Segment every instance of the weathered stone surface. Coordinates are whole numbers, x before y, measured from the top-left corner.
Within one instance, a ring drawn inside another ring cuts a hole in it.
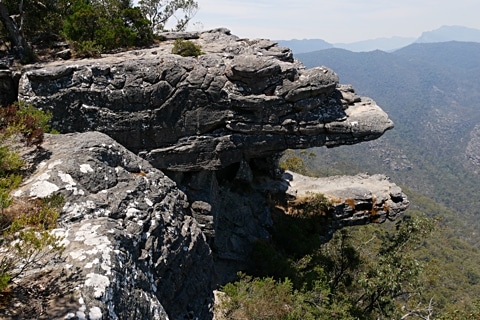
[[[191,215],[188,201],[184,193],[179,190],[174,182],[144,160],[136,156],[107,136],[96,131],[81,134],[47,135],[42,150],[43,161],[38,166],[34,174],[15,192],[14,196],[44,197],[54,192],[63,194],[66,200],[59,222],[61,228],[54,231],[63,237],[65,246],[64,261],[49,267],[62,270],[66,274],[75,274],[74,281],[73,286],[76,303],[62,311],[78,318],[99,319],[167,319],[167,314],[170,319],[207,319],[211,317],[212,295],[214,268],[210,249],[198,224]]]
[[[248,162],[230,167],[220,171],[180,172],[169,173],[188,195],[188,199],[194,210],[194,217],[201,224],[213,253],[217,279],[217,283],[222,284],[234,280],[238,271],[244,270],[249,263],[249,256],[255,242],[259,240],[265,240],[269,238],[273,223],[265,192],[256,189],[257,180],[261,173],[252,171]]]
[[[333,206],[331,212],[332,226],[334,230],[345,226],[356,225],[362,225],[374,222],[381,223],[388,219],[394,220],[409,207],[409,202],[407,197],[398,186],[391,182],[386,176],[377,174],[372,176],[365,174],[361,174],[354,176],[336,176],[321,178],[316,178],[308,177],[292,172],[288,171],[283,175],[287,184],[287,193],[293,200],[307,197],[317,193],[324,194]]]
[[[330,147],[375,139],[394,126],[387,115],[370,99],[356,96],[352,87],[339,85],[337,75],[330,69],[323,67],[307,70],[293,58],[290,49],[279,47],[274,41],[259,39],[249,40],[230,35],[229,30],[221,29],[192,34],[191,40],[201,45],[205,54],[196,58],[171,55],[173,40],[162,42],[158,47],[105,56],[101,59],[58,62],[25,68],[19,84],[19,99],[53,111],[54,126],[62,132],[102,131],[132,151],[141,154],[157,168],[180,171],[216,170],[246,160],[270,156],[289,148],[306,148],[326,145]],[[168,39],[174,39],[175,35],[168,35]]]

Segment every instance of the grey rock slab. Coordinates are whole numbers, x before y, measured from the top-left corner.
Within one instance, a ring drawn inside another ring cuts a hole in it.
[[[351,225],[364,224],[372,222],[382,222],[387,219],[394,220],[409,207],[409,201],[407,197],[398,186],[390,181],[385,175],[377,174],[372,176],[365,174],[359,174],[355,176],[338,176],[314,178],[301,175],[293,172],[287,171],[284,175],[285,182],[287,187],[286,193],[293,198],[303,198],[317,194],[323,194],[329,201],[333,207],[332,216],[335,228]]]
[[[205,54],[198,57],[182,57],[171,53],[174,40],[163,41],[153,48],[106,55],[96,59],[61,61],[24,67],[18,86],[18,99],[53,112],[53,126],[62,133],[96,131],[104,132],[133,152],[142,155],[160,169],[182,171],[215,170],[246,160],[270,156],[289,148],[296,149],[327,145],[332,146],[357,143],[377,138],[394,126],[374,100],[358,97],[351,86],[340,85],[336,73],[326,67],[307,69],[292,57],[290,50],[265,39],[239,39],[224,28],[190,35],[191,40],[202,47]],[[167,39],[175,39],[175,35],[169,34]]]

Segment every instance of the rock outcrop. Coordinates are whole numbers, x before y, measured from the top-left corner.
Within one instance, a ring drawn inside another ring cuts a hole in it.
[[[217,170],[241,161],[270,156],[289,148],[305,148],[325,145],[330,147],[361,142],[377,138],[394,126],[387,115],[370,99],[357,96],[351,87],[339,85],[338,77],[332,70],[322,67],[307,70],[293,58],[290,50],[268,40],[249,40],[230,35],[230,31],[221,29],[202,33],[193,41],[201,45],[205,54],[195,58],[170,54],[173,41],[165,41],[157,48],[105,56],[101,59],[54,63],[26,68],[19,82],[19,99],[53,112],[55,127],[62,132],[100,131],[107,134],[135,153],[139,153],[157,168],[178,171]]]
[[[214,284],[224,284],[246,265],[254,242],[270,237],[272,196],[292,200],[308,191],[324,193],[335,204],[328,217],[330,231],[346,226],[393,219],[409,205],[401,190],[382,176],[314,180],[291,173],[283,176],[276,163],[278,153],[290,148],[295,149],[323,146],[332,147],[376,139],[394,124],[373,100],[358,96],[351,86],[339,84],[338,76],[326,66],[307,70],[293,58],[291,51],[268,40],[239,39],[223,28],[209,32],[166,35],[167,40],[154,48],[125,52],[90,60],[65,61],[25,67],[18,82],[18,99],[53,112],[53,126],[65,135],[47,135],[39,156],[43,160],[27,182],[14,195],[18,197],[44,197],[54,192],[64,194],[66,201],[57,233],[65,237],[65,261],[49,264],[74,291],[73,303],[57,315],[92,319],[210,319]],[[201,46],[205,54],[196,58],[171,55],[172,39],[189,38]]]
[[[365,174],[359,174],[355,176],[335,176],[318,178],[306,177],[293,172],[287,172],[283,175],[288,185],[286,193],[293,201],[307,197],[312,194],[321,194],[325,196],[332,207],[331,214],[332,230],[351,225],[362,225],[374,222],[380,223],[386,220],[395,220],[409,206],[409,202],[406,196],[399,187],[390,181],[386,176],[377,174],[372,176]]]
[[[210,249],[198,224],[192,216],[186,196],[176,187],[175,183],[144,160],[136,156],[107,136],[96,131],[81,134],[47,135],[40,156],[44,158],[32,176],[15,193],[15,197],[45,197],[54,192],[62,194],[66,200],[56,234],[63,237],[65,246],[64,261],[47,266],[53,269],[62,271],[65,276],[62,282],[72,281],[70,275],[75,273],[71,291],[64,294],[73,295],[76,303],[64,309],[60,318],[67,316],[85,319],[166,319],[168,314],[171,319],[209,319],[212,309],[214,269]]]

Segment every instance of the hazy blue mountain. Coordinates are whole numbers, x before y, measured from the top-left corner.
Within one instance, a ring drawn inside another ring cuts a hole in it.
[[[356,53],[341,49],[330,49],[295,55],[308,67],[323,65],[330,67],[339,75],[341,82],[353,84],[358,93],[371,97],[387,112],[395,123],[395,129],[385,134],[381,139],[367,143],[329,150],[323,149],[316,150],[317,156],[314,166],[320,173],[355,173],[365,171],[372,173],[385,173],[398,182],[434,199],[460,213],[480,213],[480,177],[467,156],[467,149],[477,145],[471,141],[477,136],[475,129],[480,123],[480,43],[452,42],[439,43],[414,44],[391,53],[380,51]]]
[[[446,42],[451,41],[476,42],[480,42],[480,30],[461,26],[443,26],[439,28],[431,31],[424,32],[415,42],[420,43]]]
[[[333,47],[344,49],[355,52],[365,52],[377,50],[387,51],[392,51],[406,46],[414,42],[416,38],[404,37],[396,37],[382,38],[372,39],[351,43],[335,43]]]
[[[413,43],[431,43],[457,41],[466,42],[480,42],[480,30],[472,28],[460,26],[444,26],[431,31],[423,32],[419,38],[392,36],[394,37],[371,39],[350,43],[337,43],[331,44],[321,39],[285,40],[276,40],[280,45],[291,48],[294,54],[298,54],[333,48],[345,49],[354,52],[366,52],[378,50],[389,52],[405,47]]]
[[[294,54],[309,52],[331,48],[333,47],[333,45],[323,40],[319,39],[306,39],[300,40],[294,39],[292,40],[275,40],[279,45],[290,48]]]
[[[285,40],[275,40],[281,45],[290,48],[294,54],[306,53],[321,50],[332,48],[340,48],[355,52],[365,52],[377,50],[388,51],[392,51],[408,45],[414,42],[416,38],[396,37],[391,37],[389,38],[381,38],[373,39],[350,43],[339,43],[331,44],[321,39]]]

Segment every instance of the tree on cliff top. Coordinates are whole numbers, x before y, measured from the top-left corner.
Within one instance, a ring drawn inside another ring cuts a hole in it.
[[[23,24],[23,0],[19,3],[19,10],[21,11],[20,18],[21,23],[18,26],[14,19],[10,16],[9,11],[4,1],[0,0],[0,19],[4,27],[7,31],[10,36],[11,45],[11,49],[17,58],[24,59],[29,54],[30,48],[28,44],[23,36],[22,28]]]
[[[176,19],[176,25],[170,30],[177,31],[184,31],[186,28],[188,23],[198,10],[198,3],[193,0],[140,0],[139,3],[140,9],[147,19],[149,19],[152,25],[152,32],[157,33],[167,31],[167,23],[173,19]]]
[[[138,6],[134,6],[131,0],[55,0],[48,1],[34,0],[0,0],[0,36],[8,50],[18,58],[25,61],[32,60],[33,56],[31,48],[32,43],[38,43],[43,40],[43,44],[53,43],[63,38],[70,41],[77,50],[77,53],[88,52],[99,53],[116,49],[148,45],[153,42],[154,34],[168,30],[177,31],[183,31],[198,9],[198,3],[193,0],[138,0]]]

